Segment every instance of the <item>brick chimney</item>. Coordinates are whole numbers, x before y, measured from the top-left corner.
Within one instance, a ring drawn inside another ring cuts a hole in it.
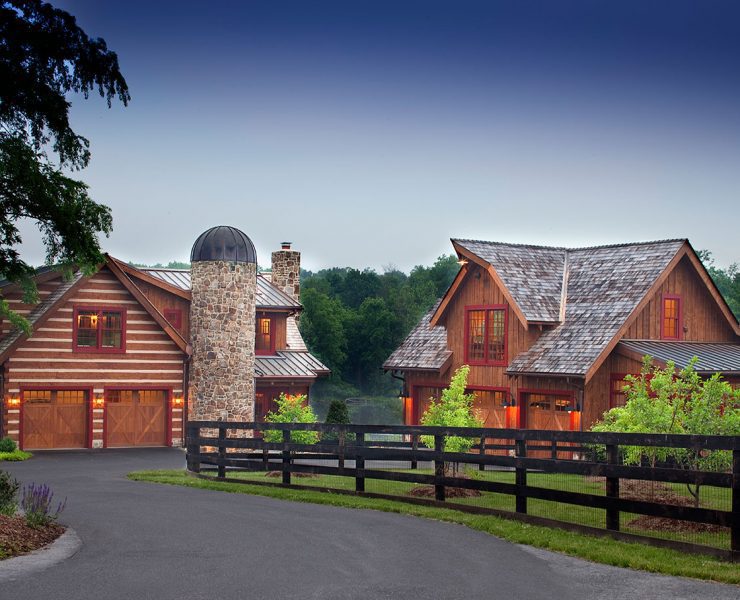
[[[300,252],[291,249],[291,242],[281,242],[281,249],[272,253],[272,274],[271,278],[272,284],[297,301],[300,301]]]

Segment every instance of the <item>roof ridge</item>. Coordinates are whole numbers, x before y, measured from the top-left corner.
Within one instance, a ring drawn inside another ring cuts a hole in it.
[[[671,238],[655,240],[606,244],[587,246],[574,247],[558,246],[550,246],[531,244],[516,243],[459,238],[450,238],[454,242],[469,242],[500,246],[554,250],[560,250],[568,252],[608,248],[641,246],[680,242],[689,242],[688,238]]]

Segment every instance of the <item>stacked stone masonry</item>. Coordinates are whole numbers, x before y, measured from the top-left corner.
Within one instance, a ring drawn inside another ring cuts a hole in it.
[[[272,270],[271,281],[273,285],[299,302],[300,294],[300,252],[288,249],[283,249],[272,253]]]
[[[193,420],[253,421],[255,396],[254,369],[256,265],[251,263],[236,263],[225,261],[202,261],[192,263],[192,299],[190,312],[192,356],[189,378],[189,418]]]

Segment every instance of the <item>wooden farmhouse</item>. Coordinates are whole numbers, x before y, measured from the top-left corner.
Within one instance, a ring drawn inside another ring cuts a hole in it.
[[[41,301],[35,305],[24,304],[21,290],[5,281],[0,291],[10,308],[27,317],[33,329],[30,337],[3,321],[0,342],[0,363],[2,367],[2,414],[0,436],[11,436],[25,449],[165,446],[182,444],[184,425],[192,406],[189,390],[190,370],[195,367],[191,343],[191,304],[193,300],[190,270],[136,268],[108,255],[104,263],[90,276],[77,271],[69,280],[52,268],[38,269],[36,279]],[[219,361],[206,369],[225,388],[247,383],[245,420],[262,419],[280,392],[307,394],[314,379],[329,372],[325,366],[308,352],[295,322],[301,310],[298,285],[300,254],[285,243],[280,251],[273,253],[273,273],[256,275],[256,288],[243,291],[252,301],[252,314],[243,326],[219,303],[201,302],[219,328],[241,330],[242,344],[253,365],[248,382],[235,382],[228,371],[227,356],[243,349],[228,348],[220,356],[215,348],[208,350]],[[223,244],[223,232],[210,239]],[[227,285],[226,297],[238,295]],[[234,264],[222,259],[226,271]],[[232,228],[214,228],[229,234]],[[256,273],[256,258],[251,270]]]
[[[417,424],[431,398],[438,398],[455,370],[464,364],[470,365],[469,390],[475,394],[475,410],[487,426],[564,430],[587,429],[610,408],[624,404],[624,376],[639,373],[644,355],[651,355],[660,366],[670,361],[683,368],[694,355],[700,359],[695,368],[705,376],[720,373],[733,384],[740,384],[740,329],[735,318],[688,241],[684,239],[572,249],[455,239],[451,240],[462,267],[447,292],[387,360],[383,367],[405,378],[405,423]]]

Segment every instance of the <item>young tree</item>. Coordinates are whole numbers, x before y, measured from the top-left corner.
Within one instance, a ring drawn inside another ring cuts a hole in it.
[[[483,423],[474,416],[473,409],[474,394],[465,393],[470,366],[463,365],[453,374],[449,387],[444,390],[439,401],[432,400],[429,406],[421,418],[422,425],[429,426],[460,427],[483,427]],[[456,436],[446,436],[444,443],[445,452],[468,452],[475,442],[475,438]],[[434,448],[434,436],[421,436],[421,441],[430,448]],[[451,471],[454,475],[457,471],[457,465],[453,463]],[[449,470],[449,465],[445,464],[445,471]]]
[[[282,392],[277,400],[276,398],[277,410],[268,412],[265,418],[266,423],[316,423],[317,419],[311,408],[307,403],[307,395],[287,395]],[[300,444],[315,444],[318,440],[318,433],[314,431],[292,431],[290,437],[291,441]],[[273,443],[283,442],[283,433],[279,430],[264,430],[264,437],[265,441]]]
[[[34,269],[21,259],[17,247],[22,241],[17,225],[18,219],[27,218],[36,222],[43,235],[47,264],[57,263],[68,268],[73,264],[88,270],[103,260],[97,233],[109,234],[113,225],[110,209],[91,200],[84,183],[66,176],[61,169],[81,170],[90,160],[89,141],[70,127],[68,93],[81,93],[86,99],[95,89],[110,104],[117,97],[125,106],[130,99],[127,84],[119,70],[117,57],[100,38],[92,39],[78,26],[73,16],[39,0],[1,0],[0,8],[0,276],[22,285],[27,303],[39,300],[33,280]],[[1,301],[0,316],[7,315],[13,323],[27,330],[28,324],[22,317],[9,311],[7,302]],[[56,156],[56,164],[52,164],[50,153]]]
[[[327,424],[350,424],[351,421],[347,404],[345,400],[339,399],[335,399],[330,403],[325,422]],[[333,441],[338,440],[339,437],[337,433],[333,432],[326,432],[322,437],[322,441]],[[345,438],[347,440],[355,440],[355,433],[346,433]]]
[[[650,357],[645,357],[641,374],[636,377],[628,377],[625,392],[627,400],[625,406],[612,409],[604,414],[603,420],[592,427],[593,431],[711,435],[740,435],[740,389],[735,390],[717,374],[706,380],[701,378],[694,369],[696,357],[683,369],[677,372],[673,363],[669,362],[664,370],[654,366]],[[724,471],[730,468],[732,457],[730,451],[718,451],[627,446],[624,449],[624,463],[629,464],[638,464],[646,458],[653,467],[657,462],[672,459],[681,467],[692,470]],[[694,500],[695,507],[699,506],[701,484],[686,484]]]

